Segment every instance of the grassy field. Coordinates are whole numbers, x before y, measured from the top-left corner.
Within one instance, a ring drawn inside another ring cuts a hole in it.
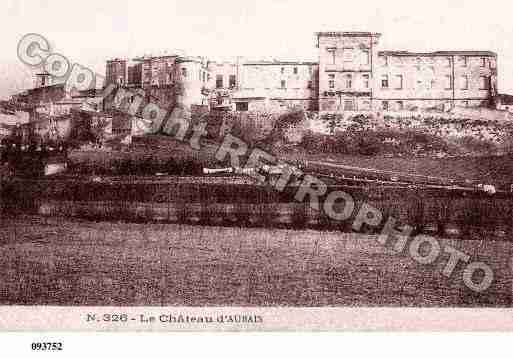
[[[463,157],[440,158],[424,157],[386,157],[381,155],[371,156],[336,154],[316,154],[308,153],[300,147],[296,146],[276,151],[277,157],[296,163],[296,161],[320,161],[365,168],[452,179],[460,181],[471,180],[479,183],[494,184],[499,188],[509,190],[510,185],[513,181],[513,156]],[[157,172],[168,172],[172,174],[199,174],[203,167],[222,167],[228,165],[227,161],[221,165],[214,157],[218,146],[212,142],[204,143],[199,151],[191,149],[187,143],[182,143],[165,136],[155,136],[142,140],[129,151],[75,151],[70,154],[71,171],[86,174],[124,174],[141,171],[147,174],[153,174]],[[127,165],[128,160],[130,168],[119,169],[120,165]]]
[[[322,161],[343,164],[343,165],[376,169],[386,171],[403,172],[403,173],[446,178],[451,178],[459,180],[479,180],[485,183],[491,183],[508,184],[513,182],[513,158],[509,156],[465,157],[441,158],[419,157],[386,157],[381,155],[371,156],[336,154],[327,155],[325,154],[307,154],[301,151],[292,151],[284,155],[284,157],[294,160],[303,158],[312,161]]]
[[[460,267],[449,279],[440,274],[447,260],[440,260],[431,266],[420,265],[408,257],[398,255],[378,244],[373,236],[332,232],[190,226],[186,225],[154,225],[115,223],[100,223],[53,218],[26,217],[4,220],[0,224],[0,305],[162,305],[215,306],[228,305],[261,306],[507,306],[513,305],[510,261],[513,245],[509,242],[444,240],[443,244],[449,244],[469,254],[473,260],[484,260],[495,271],[495,281],[485,293],[475,294],[463,285]]]

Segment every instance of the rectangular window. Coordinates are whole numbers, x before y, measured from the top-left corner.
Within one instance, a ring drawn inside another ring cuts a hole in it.
[[[465,107],[469,107],[469,101],[466,100],[462,102],[464,108]]]
[[[446,75],[445,78],[445,89],[450,90],[448,89],[452,89],[452,76],[450,75]]]
[[[295,67],[293,69],[293,74],[297,75],[298,73],[298,69],[299,68]]]
[[[381,65],[384,66],[388,66],[388,57],[383,55],[379,57]]]
[[[344,100],[344,110],[349,111],[353,111],[354,109],[354,101],[352,100]]]
[[[283,67],[282,66],[280,70],[281,74],[284,74],[285,72],[285,68]]]
[[[350,74],[346,74],[345,77],[345,88],[349,89],[352,88],[352,75]]]
[[[481,67],[486,67],[487,65],[487,59],[484,57],[482,57],[481,60]]]
[[[329,56],[329,61],[331,61],[331,64],[335,64],[336,62],[336,49],[332,48],[328,48],[330,49],[327,49]]]
[[[229,75],[229,87],[232,88],[236,87],[236,75]]]
[[[249,105],[248,107],[248,102],[237,102],[236,105],[236,111],[248,111]]]
[[[397,101],[397,109],[398,111],[402,111],[404,108],[404,102],[402,101]]]
[[[480,79],[480,90],[488,90],[489,88],[489,77],[485,76],[481,76]]]
[[[370,76],[371,75],[365,74],[363,76],[362,74],[363,83],[363,87],[365,88],[369,88],[370,86]]]
[[[388,111],[389,109],[389,102],[387,101],[382,101],[382,108],[384,111]]]
[[[312,81],[308,81],[307,87],[308,89],[312,89],[313,87],[313,82]]]
[[[468,77],[466,75],[462,75],[464,76],[461,76],[461,89],[464,90],[468,90]]]
[[[365,65],[369,65],[370,63],[370,54],[368,50],[363,50],[362,53],[362,64]]]
[[[187,69],[186,68],[182,68],[182,75],[184,78],[187,77]]]
[[[371,108],[371,106],[370,101],[366,100],[364,100],[361,105],[361,110],[370,110]]]
[[[386,89],[390,88],[389,87],[388,79],[388,75],[382,75],[381,80],[381,88]]]
[[[286,88],[286,81],[285,80],[281,80],[281,88],[284,89]]]
[[[329,88],[335,88],[335,76],[334,74],[330,74],[328,75],[329,81],[328,81],[329,83]]]
[[[346,62],[352,62],[353,60],[353,48],[344,48],[343,51],[343,61]]]
[[[216,75],[216,88],[223,88],[223,75]]]
[[[459,58],[461,67],[467,67],[468,63],[467,61],[467,57],[466,56],[462,56]]]
[[[396,75],[396,89],[403,89],[403,76],[401,75]]]

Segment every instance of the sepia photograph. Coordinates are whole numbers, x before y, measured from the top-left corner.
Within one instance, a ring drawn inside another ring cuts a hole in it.
[[[210,331],[327,330],[513,330],[513,28],[509,3],[468,1],[382,2],[287,1],[231,2],[16,1],[8,0],[0,18],[3,29],[0,73],[0,330],[205,330]],[[59,343],[33,343],[32,350],[59,350]]]

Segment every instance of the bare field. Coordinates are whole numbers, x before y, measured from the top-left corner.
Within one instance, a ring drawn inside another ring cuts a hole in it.
[[[399,255],[375,241],[375,236],[335,232],[193,226],[176,224],[136,224],[78,221],[55,218],[26,217],[0,220],[0,305],[99,305],[274,306],[416,306],[509,307],[513,304],[512,296],[511,263],[513,245],[511,241],[484,241],[441,240],[442,246],[448,244],[465,252],[474,260],[484,261],[494,269],[495,281],[485,293],[477,294],[466,288],[462,280],[462,265],[458,266],[450,279],[441,275],[449,255],[443,255],[432,265],[420,265],[405,255]]]

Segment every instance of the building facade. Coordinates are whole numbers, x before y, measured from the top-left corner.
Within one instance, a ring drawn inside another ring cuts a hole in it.
[[[351,111],[409,111],[419,109],[433,109],[446,110],[453,107],[492,107],[497,96],[497,55],[489,51],[439,51],[426,53],[402,51],[386,51],[379,48],[381,34],[369,32],[318,32],[316,46],[319,52],[318,61],[255,61],[238,58],[232,62],[213,62],[197,57],[174,56],[146,57],[134,59],[138,65],[128,66],[125,60],[116,59],[107,61],[106,77],[108,83],[126,84],[152,91],[181,84],[180,101],[187,105],[208,105],[212,108],[240,111],[266,110],[277,111],[293,107],[330,112]]]
[[[320,79],[319,84],[319,97],[320,109],[326,111],[378,110],[393,111],[424,109],[446,109],[456,106],[467,107],[492,106],[497,93],[497,55],[489,51],[441,51],[426,53],[402,51],[384,51],[378,50],[380,34],[372,33],[332,32],[330,33],[318,33]]]
[[[127,81],[127,63],[126,59],[114,58],[116,59],[107,60],[106,65],[106,84],[126,85]]]

